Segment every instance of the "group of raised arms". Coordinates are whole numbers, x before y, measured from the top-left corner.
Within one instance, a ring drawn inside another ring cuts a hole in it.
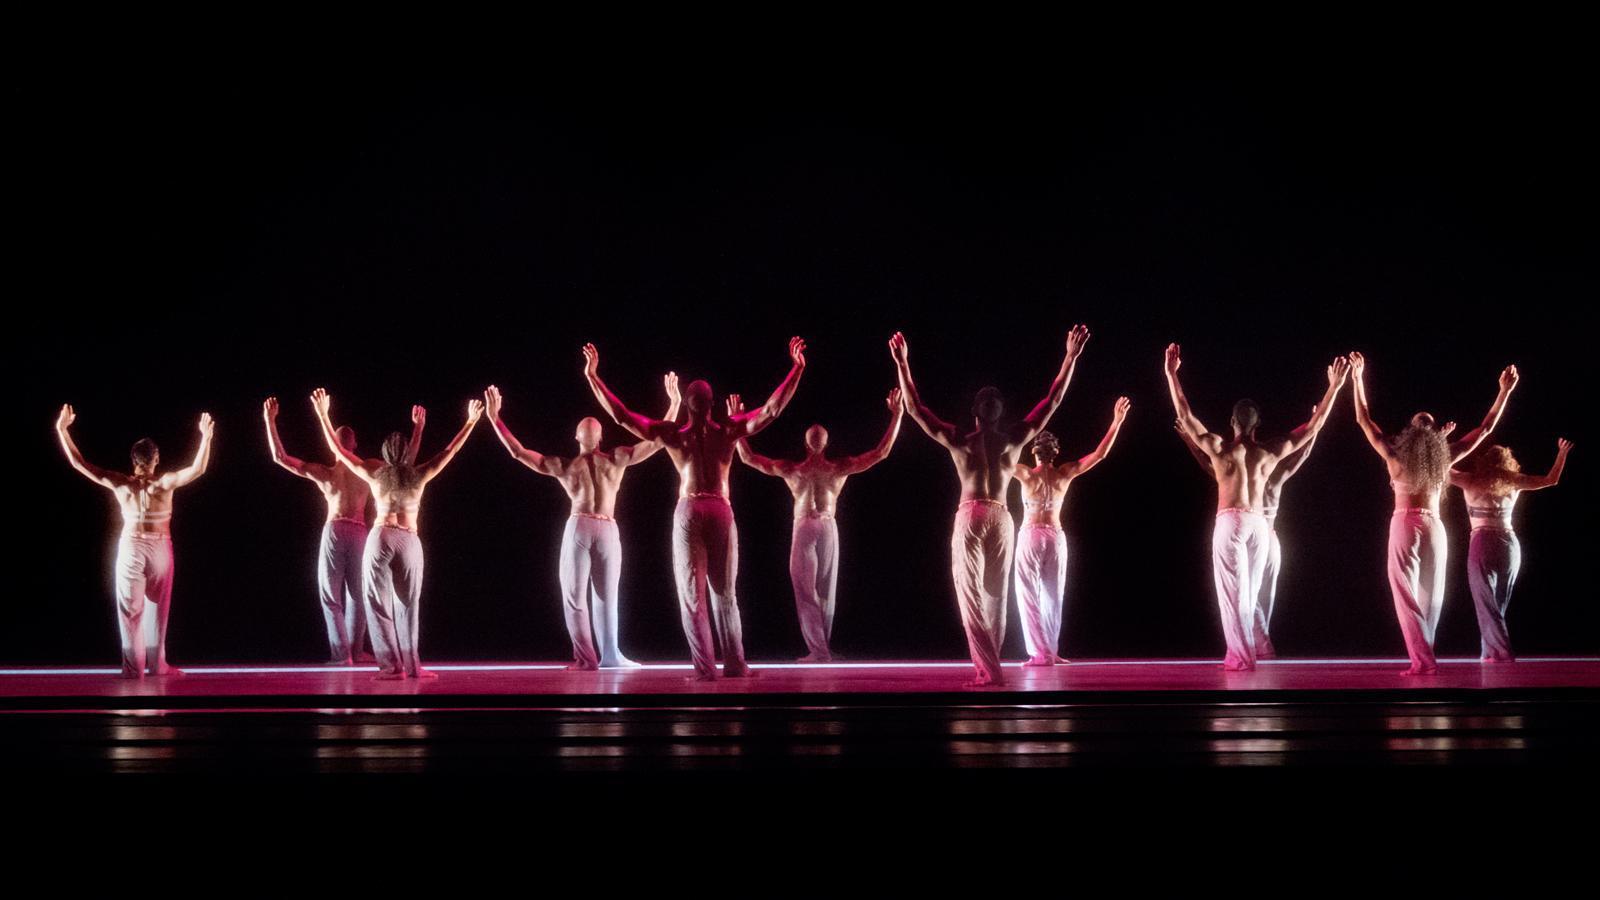
[[[1005,631],[1007,587],[1014,581],[1030,667],[1066,664],[1059,651],[1068,550],[1059,514],[1071,482],[1107,457],[1132,404],[1118,397],[1106,434],[1090,454],[1063,462],[1047,424],[1062,402],[1091,333],[1079,324],[1066,335],[1064,355],[1046,394],[1018,421],[1008,421],[998,389],[979,390],[965,428],[940,417],[921,400],[902,333],[888,340],[898,384],[885,398],[889,422],[877,446],[859,455],[829,457],[827,429],[812,424],[800,459],[776,459],[757,453],[748,440],[783,414],[807,366],[803,339],[789,340],[790,370],[763,404],[748,410],[737,393],[725,397],[719,414],[710,383],[665,374],[666,411],[657,419],[631,409],[601,379],[599,349],[584,345],[584,377],[603,411],[638,441],[602,450],[602,425],[591,416],[577,423],[575,455],[552,456],[524,447],[503,419],[506,399],[494,385],[467,403],[464,423],[440,453],[417,462],[427,412],[414,405],[411,434],[390,433],[376,458],[361,457],[352,428],[334,425],[331,395],[319,387],[310,399],[333,462],[311,462],[289,455],[277,434],[278,399],[262,404],[267,444],[274,463],[318,485],[328,505],[316,571],[332,664],[377,663],[380,679],[432,678],[418,654],[424,555],[418,529],[424,491],[454,458],[486,411],[497,438],[516,461],[559,482],[571,501],[560,552],[559,577],[574,670],[636,667],[620,650],[617,612],[622,550],[614,511],[626,470],[665,449],[680,479],[670,541],[681,622],[698,679],[754,676],[744,654],[737,594],[738,534],[728,495],[732,459],[784,481],[795,499],[789,570],[807,662],[829,662],[839,558],[838,500],[847,479],[887,459],[905,413],[949,453],[961,487],[950,542],[951,574],[978,686],[1004,683],[1000,651]],[[1388,469],[1396,505],[1389,532],[1388,576],[1413,675],[1437,671],[1432,642],[1442,606],[1447,543],[1437,511],[1447,483],[1464,491],[1472,526],[1468,571],[1486,663],[1514,661],[1504,618],[1521,561],[1511,513],[1520,493],[1557,484],[1572,444],[1564,439],[1546,476],[1525,475],[1504,446],[1481,447],[1498,423],[1519,376],[1514,365],[1501,372],[1498,394],[1480,425],[1452,441],[1455,426],[1419,412],[1399,434],[1385,435],[1369,414],[1363,355],[1338,356],[1327,368],[1327,386],[1307,421],[1280,439],[1258,439],[1259,409],[1247,399],[1233,405],[1229,435],[1211,432],[1192,411],[1179,381],[1180,347],[1167,347],[1164,366],[1180,437],[1217,486],[1217,515],[1212,537],[1214,581],[1229,670],[1246,670],[1275,655],[1269,633],[1283,551],[1274,526],[1285,483],[1303,466],[1346,381],[1354,380],[1355,418]],[[131,475],[86,463],[69,432],[76,412],[66,404],[55,424],[62,448],[73,468],[115,494],[123,520],[115,562],[115,596],[124,678],[179,674],[166,660],[165,638],[172,592],[171,522],[174,491],[205,474],[215,423],[202,413],[199,450],[188,467],[160,474],[157,445],[145,438],[133,444]],[[1011,482],[1020,484],[1025,513],[1019,527],[1004,505]],[[1031,448],[1034,466],[1020,459]]]

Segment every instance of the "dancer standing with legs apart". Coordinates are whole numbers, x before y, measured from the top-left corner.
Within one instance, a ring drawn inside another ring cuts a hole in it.
[[[600,450],[601,423],[590,416],[579,421],[575,436],[580,452],[572,459],[546,455],[524,448],[501,418],[503,399],[499,389],[492,385],[486,389],[484,399],[490,424],[512,457],[534,471],[555,478],[568,494],[571,506],[561,545],[559,570],[565,622],[572,643],[574,660],[568,670],[593,670],[597,668],[636,667],[640,665],[621,654],[618,637],[618,596],[622,551],[618,527],[614,517],[616,500],[626,469],[651,457],[663,446],[658,438],[606,451]],[[663,380],[670,401],[665,420],[676,420],[680,399],[676,374],[669,372]],[[595,648],[594,634],[599,634],[599,654]],[[591,594],[594,598],[591,627]]]
[[[903,333],[896,332],[889,341],[907,411],[922,429],[949,452],[962,486],[951,539],[952,573],[959,609],[977,677],[965,686],[974,687],[1004,683],[999,654],[1005,631],[1005,597],[1012,559],[1014,525],[1003,503],[1022,449],[1037,436],[1062,401],[1079,357],[1090,335],[1086,325],[1075,325],[1066,338],[1066,355],[1046,396],[1020,422],[1002,427],[1003,403],[999,390],[990,386],[979,390],[973,406],[974,429],[967,433],[933,413],[921,400],[909,367],[909,348]]]
[[[679,498],[674,517],[673,556],[682,625],[689,643],[698,680],[715,679],[716,646],[712,638],[713,619],[722,647],[725,677],[743,677],[756,674],[745,663],[735,586],[737,571],[737,532],[728,498],[728,475],[737,442],[769,426],[791,401],[805,368],[804,342],[796,336],[790,340],[791,370],[765,404],[751,412],[730,416],[724,423],[712,419],[712,388],[704,379],[691,382],[683,398],[688,418],[683,424],[653,419],[631,411],[603,382],[598,374],[599,353],[593,344],[584,345],[585,374],[599,403],[618,424],[644,440],[661,440],[680,476]],[[738,395],[730,395],[729,403],[738,404]]]
[[[836,511],[838,497],[848,477],[871,468],[886,458],[898,434],[903,411],[900,388],[894,388],[886,398],[891,417],[889,427],[876,447],[864,454],[829,460],[824,455],[829,433],[823,426],[814,424],[805,433],[807,456],[801,461],[779,461],[753,452],[747,440],[740,439],[736,448],[741,461],[760,472],[783,479],[794,499],[794,521],[791,544],[790,571],[801,632],[809,652],[799,662],[830,662],[833,658],[830,644],[835,605],[839,546]],[[730,399],[728,411],[731,418],[743,413],[743,407]]]
[[[1468,455],[1494,431],[1519,377],[1515,366],[1507,366],[1500,375],[1498,394],[1481,424],[1452,444],[1446,440],[1455,425],[1436,427],[1434,417],[1426,412],[1415,413],[1406,429],[1390,440],[1370,417],[1363,354],[1353,351],[1349,357],[1354,376],[1355,416],[1369,443],[1387,465],[1394,496],[1394,510],[1389,528],[1388,573],[1395,609],[1411,663],[1404,675],[1434,674],[1438,669],[1433,649],[1435,630],[1443,605],[1448,544],[1445,530],[1439,519],[1439,498],[1452,466]]]
[[[1472,527],[1467,572],[1481,637],[1481,661],[1487,663],[1515,662],[1504,617],[1520,569],[1521,547],[1512,525],[1512,512],[1520,493],[1551,487],[1558,483],[1573,443],[1560,438],[1554,463],[1545,476],[1524,475],[1511,451],[1500,445],[1491,446],[1477,453],[1465,469],[1451,469],[1449,482],[1463,490]]]
[[[420,629],[420,599],[425,560],[417,532],[422,496],[426,487],[459,452],[483,411],[482,400],[469,400],[465,424],[447,446],[428,462],[416,467],[406,461],[407,441],[400,432],[391,433],[382,444],[382,461],[375,464],[363,460],[341,444],[330,419],[331,396],[320,387],[312,393],[312,401],[327,444],[341,462],[368,484],[376,506],[377,519],[367,538],[363,556],[364,585],[369,628],[380,669],[379,680],[438,677],[421,666],[418,645]]]
[[[122,525],[115,565],[115,592],[122,660],[121,673],[123,678],[142,679],[147,670],[150,675],[182,675],[167,662],[166,643],[174,569],[171,529],[174,492],[206,473],[214,434],[214,423],[209,413],[202,413],[199,422],[200,444],[192,463],[184,468],[158,476],[159,449],[148,437],[138,440],[131,449],[132,475],[126,475],[96,467],[85,460],[68,431],[77,417],[71,405],[61,407],[56,426],[59,441],[71,466],[90,480],[113,492],[121,511]]]
[[[1074,479],[1098,465],[1110,451],[1132,404],[1126,396],[1115,401],[1112,423],[1094,451],[1079,459],[1056,466],[1060,446],[1054,434],[1043,430],[1031,444],[1036,466],[1017,465],[1014,472],[1022,490],[1025,518],[1016,538],[1015,592],[1024,626],[1024,638],[1029,658],[1023,665],[1037,667],[1069,663],[1058,652],[1063,615],[1065,582],[1068,553],[1066,539],[1059,519],[1066,492]]]
[[[319,546],[317,581],[328,641],[330,665],[346,665],[373,660],[361,649],[366,630],[362,565],[363,548],[368,534],[366,510],[371,494],[365,482],[351,470],[336,461],[330,465],[304,461],[286,453],[275,422],[279,409],[277,397],[270,397],[262,404],[269,448],[274,463],[290,472],[311,481],[321,490],[328,508]],[[425,423],[425,409],[413,405],[413,434],[406,449],[405,463],[413,464]],[[341,446],[354,454],[357,436],[349,426],[339,426],[335,432]],[[379,460],[367,459],[369,468],[383,465]]]
[[[1268,474],[1286,457],[1308,444],[1322,428],[1349,373],[1350,361],[1338,356],[1327,369],[1327,387],[1311,418],[1282,439],[1259,441],[1256,434],[1261,414],[1253,400],[1236,401],[1230,420],[1232,438],[1211,433],[1194,414],[1180,385],[1181,347],[1170,343],[1166,350],[1164,368],[1179,426],[1208,459],[1218,489],[1217,514],[1212,538],[1214,582],[1227,651],[1222,668],[1233,671],[1254,669],[1257,658],[1255,642],[1256,600],[1267,562],[1270,528],[1262,511]]]
[[[1299,449],[1280,459],[1267,478],[1263,496],[1263,512],[1269,531],[1268,544],[1262,578],[1258,586],[1254,620],[1254,641],[1257,660],[1276,659],[1275,648],[1270,639],[1271,620],[1275,607],[1277,586],[1282,567],[1282,550],[1276,524],[1284,484],[1301,468],[1316,442],[1316,434]],[[1211,461],[1179,422],[1175,427],[1191,454],[1209,476],[1212,472]],[[1313,417],[1317,411],[1315,405],[1312,410]]]

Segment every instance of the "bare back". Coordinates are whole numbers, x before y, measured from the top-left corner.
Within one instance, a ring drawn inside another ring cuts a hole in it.
[[[1074,464],[1062,465],[1040,465],[1031,468],[1019,465],[1015,467],[1015,475],[1021,488],[1025,508],[1024,524],[1060,527],[1060,512],[1069,486],[1075,475]]]
[[[122,515],[122,534],[127,535],[139,534],[143,535],[170,534],[175,487],[168,476],[152,476],[134,475],[124,476],[112,490]]]
[[[948,449],[961,483],[961,501],[985,500],[1003,503],[1024,445],[1014,441],[998,430],[979,429],[966,435],[958,442],[952,442]]]
[[[380,464],[373,473],[370,483],[370,491],[376,505],[377,524],[398,527],[415,532],[418,528],[421,501],[427,482],[415,467]]]
[[[628,463],[625,457],[632,452],[632,448],[618,448],[612,451],[596,450],[581,454],[566,463],[557,479],[570,498],[572,514],[596,515],[614,518],[616,501]]]
[[[726,498],[728,494],[728,477],[738,437],[725,426],[709,419],[698,423],[692,416],[687,424],[660,432],[659,437],[680,477],[680,498],[698,494],[710,494]]]
[[[366,522],[366,507],[371,493],[365,480],[347,467],[336,464],[329,466],[309,463],[305,468],[306,476],[314,482],[322,494],[327,506],[327,522],[342,519]],[[367,464],[375,469],[383,463],[370,459]]]
[[[1246,439],[1223,440],[1217,452],[1207,452],[1218,488],[1217,508],[1219,512],[1228,509],[1241,509],[1260,513],[1264,509],[1267,484],[1280,455]]]
[[[794,503],[794,517],[799,518],[821,515],[836,516],[837,501],[844,485],[850,474],[842,462],[819,457],[786,464],[781,476],[791,492]]]

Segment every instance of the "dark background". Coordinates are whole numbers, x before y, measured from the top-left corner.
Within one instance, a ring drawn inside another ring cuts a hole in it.
[[[1594,358],[1581,307],[1593,299],[1594,113],[1586,67],[1560,47],[1508,59],[1491,53],[1336,52],[1304,59],[1290,46],[1269,59],[1083,60],[1066,53],[925,54],[846,69],[824,52],[717,65],[671,53],[449,68],[421,56],[318,68],[293,55],[191,68],[159,59],[32,68],[11,82],[10,201],[20,290],[8,304],[13,477],[22,481],[7,663],[115,663],[110,591],[115,505],[62,460],[51,425],[62,401],[78,407],[77,441],[92,462],[121,468],[136,437],[153,436],[171,467],[187,461],[201,409],[219,419],[212,470],[177,500],[174,662],[318,660],[326,653],[313,573],[322,499],[268,460],[259,403],[275,393],[290,452],[324,460],[306,395],[324,385],[369,455],[416,401],[430,408],[427,454],[458,428],[465,401],[493,382],[507,393],[506,419],[529,447],[570,453],[575,421],[598,412],[581,378],[580,344],[598,343],[607,380],[634,407],[656,413],[666,369],[759,402],[786,371],[786,338],[805,336],[811,363],[789,412],[754,443],[766,455],[798,455],[807,424],[826,423],[838,452],[861,452],[880,436],[893,371],[884,340],[903,329],[926,401],[958,421],[981,385],[999,385],[1018,415],[1044,391],[1074,321],[1095,332],[1052,428],[1070,456],[1093,448],[1120,393],[1135,406],[1111,458],[1073,487],[1065,513],[1071,551],[1064,652],[1073,657],[1209,657],[1223,652],[1208,562],[1214,491],[1175,437],[1160,367],[1165,343],[1183,343],[1185,384],[1201,418],[1218,430],[1237,396],[1259,400],[1268,432],[1295,425],[1321,393],[1326,362],[1351,348],[1368,353],[1375,416],[1391,430],[1420,408],[1470,428],[1483,415],[1505,363],[1523,372],[1499,435],[1533,472],[1549,465],[1558,435],[1579,443],[1563,484],[1519,503],[1525,566],[1509,618],[1521,654],[1595,652],[1600,614],[1580,578],[1593,551],[1590,398]],[[431,660],[564,660],[570,650],[560,615],[555,558],[568,503],[556,483],[514,464],[483,425],[425,498],[424,655]],[[850,658],[965,658],[946,549],[957,488],[947,456],[908,420],[892,458],[845,489],[836,648]],[[1309,462],[1288,488],[1280,524],[1287,557],[1274,633],[1284,656],[1402,655],[1383,565],[1390,497],[1383,467],[1354,426],[1346,392]],[[623,647],[643,661],[685,660],[666,543],[676,480],[663,456],[630,473],[618,508],[625,545]],[[746,650],[758,662],[802,653],[786,571],[790,500],[782,483],[735,466]],[[1437,642],[1443,656],[1476,655],[1477,636],[1463,570],[1468,529],[1458,492],[1444,503],[1451,539],[1450,587]],[[1007,655],[1022,653],[1014,608]]]

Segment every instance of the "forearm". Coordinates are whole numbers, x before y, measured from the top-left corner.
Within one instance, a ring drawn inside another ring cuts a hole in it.
[[[68,461],[72,468],[92,479],[98,478],[98,471],[86,461],[67,429],[57,427],[57,431],[59,440]]]
[[[514,459],[523,460],[528,451],[513,434],[503,419],[497,418],[491,421],[497,438]]]
[[[1029,422],[1042,427],[1058,407],[1062,401],[1075,369],[1076,355],[1068,355],[1064,360],[1046,395],[1025,418]]]
[[[1190,435],[1201,435],[1206,430],[1204,426],[1193,413],[1176,373],[1168,371],[1167,376],[1169,393],[1178,421]]]
[[[795,394],[804,368],[801,364],[795,363],[788,373],[763,406],[760,417],[762,424],[768,423],[780,415],[790,402]]]
[[[603,409],[617,424],[642,438],[650,438],[646,432],[648,420],[630,410],[601,379],[597,372],[587,376],[592,392]]]
[[[414,465],[419,453],[425,425],[423,421],[414,420],[414,428],[404,454],[404,462],[408,465]]]
[[[360,471],[360,460],[344,447],[339,441],[335,429],[325,411],[317,410],[317,416],[324,439],[327,445],[334,454],[336,459],[355,471]]]

